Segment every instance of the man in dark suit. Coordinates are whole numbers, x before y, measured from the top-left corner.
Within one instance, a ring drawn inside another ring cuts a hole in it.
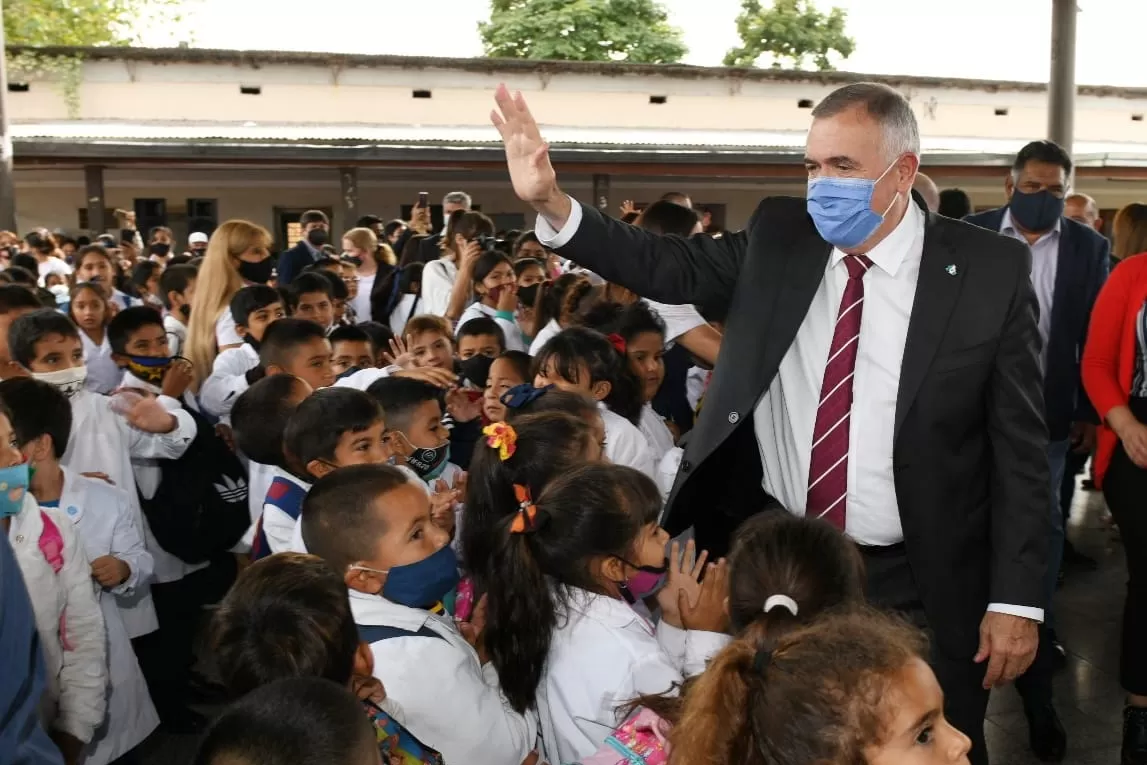
[[[1030,253],[1023,243],[927,212],[910,191],[919,165],[919,139],[915,116],[903,96],[882,84],[858,83],[836,90],[815,108],[806,148],[810,198],[764,199],[744,232],[714,238],[658,236],[604,217],[561,193],[541,134],[521,95],[498,89],[493,120],[503,137],[514,192],[538,211],[538,237],[570,259],[650,299],[673,304],[730,305],[723,345],[702,413],[687,446],[664,521],[672,534],[693,525],[700,545],[723,555],[738,524],[774,498],[794,514],[823,517],[856,540],[866,560],[872,600],[910,614],[931,629],[935,641],[933,661],[952,722],[975,740],[972,762],[987,762],[982,725],[990,687],[1022,675],[1034,657],[1044,602],[1050,503],[1036,301],[1030,281]]]
[[[277,284],[281,287],[287,286],[308,266],[324,257],[321,247],[329,241],[330,224],[326,214],[318,210],[310,210],[303,213],[300,219],[303,235],[295,245],[279,255],[277,263]]]
[[[1045,417],[1049,433],[1048,457],[1051,494],[1049,513],[1053,530],[1049,547],[1045,615],[1036,661],[1015,685],[1023,697],[1033,751],[1044,762],[1062,761],[1066,751],[1066,736],[1052,702],[1052,678],[1058,646],[1052,626],[1051,606],[1064,549],[1065,518],[1058,499],[1070,450],[1085,456],[1093,449],[1098,418],[1081,386],[1080,362],[1092,308],[1109,269],[1109,244],[1095,229],[1063,216],[1072,170],[1072,159],[1061,147],[1050,141],[1033,141],[1020,150],[1005,181],[1006,207],[968,216],[967,221],[1028,244],[1032,255],[1031,278],[1039,305],[1039,331],[1043,342],[1042,361]]]

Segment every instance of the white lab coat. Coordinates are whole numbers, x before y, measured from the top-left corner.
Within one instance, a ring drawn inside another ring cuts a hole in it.
[[[70,734],[82,742],[88,742],[104,719],[106,708],[107,662],[105,628],[90,572],[90,565],[71,522],[60,511],[40,508],[36,499],[27,491],[21,512],[11,518],[8,535],[32,603],[43,656],[48,684],[42,704],[48,727]],[[57,575],[38,544],[44,527],[41,512],[50,516],[58,529],[63,542],[63,566]],[[64,650],[61,638],[61,626],[70,646],[70,650]]]
[[[106,765],[127,753],[144,741],[160,723],[121,615],[120,602],[138,601],[154,611],[150,590],[150,581],[153,575],[153,559],[146,549],[141,531],[134,525],[129,498],[125,492],[98,479],[87,478],[65,469],[65,481],[58,509],[74,524],[89,561],[111,554],[128,564],[131,572],[126,582],[110,590],[98,589],[99,603],[106,627],[109,679],[106,717],[88,747],[84,765]]]
[[[244,343],[238,347],[227,349],[219,354],[214,361],[212,373],[203,384],[199,392],[199,402],[203,410],[218,417],[228,416],[236,400],[249,386],[246,377],[247,372],[259,365],[259,355],[249,343]]]
[[[536,747],[537,721],[533,711],[521,716],[510,707],[500,692],[496,673],[490,663],[483,668],[476,653],[457,630],[452,619],[396,604],[379,596],[350,591],[351,609],[357,624],[389,626],[415,632],[425,627],[443,638],[422,636],[396,637],[371,644],[375,676],[382,681],[389,698],[402,710],[405,727],[416,737],[439,751],[445,762],[472,765],[518,765]]]
[[[634,468],[657,480],[656,465],[648,441],[641,431],[625,418],[611,411],[603,404],[599,404],[599,410],[603,420],[606,433],[605,455],[610,462]]]
[[[188,328],[173,313],[165,313],[163,323],[168,341],[169,349],[171,356],[177,356],[184,347]]]
[[[97,345],[82,330],[80,333],[84,362],[87,369],[87,378],[84,386],[87,390],[106,395],[117,388],[124,371],[111,358],[112,353],[106,332],[102,343]]]
[[[493,319],[502,330],[505,338],[505,351],[526,351],[526,346],[523,334],[516,321],[507,319],[498,315],[498,311],[479,302],[475,302],[465,309],[456,326],[456,334],[470,320],[481,317],[487,317]]]
[[[639,422],[639,430],[647,441],[654,464],[659,464],[664,457],[675,445],[673,436],[664,420],[653,408],[651,404],[647,403],[643,406]]]
[[[666,693],[685,679],[704,671],[706,662],[732,639],[726,634],[680,630],[662,622],[655,628],[621,600],[570,587],[568,613],[562,614],[554,631],[544,673],[538,687],[537,701],[546,761],[552,763],[576,762],[594,753],[622,720],[619,710],[641,695]]]
[[[556,320],[551,319],[538,333],[534,338],[529,348],[529,355],[534,356],[539,355],[542,349],[549,340],[563,330]]]
[[[410,318],[419,313],[423,307],[420,296],[416,294],[408,293],[401,297],[388,318],[388,323],[396,337],[403,338],[403,334],[406,324]]]
[[[271,554],[292,551],[292,540],[294,535],[297,518],[293,518],[276,505],[265,501],[262,510],[262,531],[267,540]],[[304,492],[308,492],[311,485],[277,466],[273,471],[272,478],[279,477],[301,488]]]
[[[160,548],[151,535],[140,507],[137,494],[136,462],[161,458],[178,459],[186,450],[196,434],[196,424],[176,400],[163,395],[158,400],[176,417],[177,427],[167,434],[149,434],[134,428],[111,409],[109,397],[81,390],[72,399],[73,420],[68,447],[60,463],[76,472],[103,472],[116,486],[128,493],[136,527],[143,529],[148,550],[155,558],[155,582],[162,583],[176,580],[190,572],[182,570],[186,565]],[[132,607],[122,611],[129,635],[134,638],[155,630],[158,625],[152,612],[150,619]],[[152,496],[158,484],[157,474],[149,492],[141,485],[146,496]]]

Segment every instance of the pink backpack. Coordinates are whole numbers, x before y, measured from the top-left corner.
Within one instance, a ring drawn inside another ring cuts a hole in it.
[[[581,761],[580,765],[666,765],[669,758],[669,745],[667,739],[669,724],[663,719],[649,709],[639,708],[624,721],[605,741],[599,750],[591,756]]]
[[[43,527],[38,542],[39,549],[55,574],[59,574],[64,565],[64,543],[61,532],[49,515],[41,510],[41,516]],[[66,651],[73,651],[73,646],[67,638],[66,629],[66,612],[62,610],[59,625],[59,637],[62,649]]]

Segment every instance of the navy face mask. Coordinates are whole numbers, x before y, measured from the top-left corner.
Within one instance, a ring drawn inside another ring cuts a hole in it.
[[[1054,195],[1046,189],[1031,193],[1025,193],[1015,188],[1008,206],[1011,214],[1019,225],[1029,232],[1040,233],[1052,230],[1064,211],[1065,200]]]
[[[380,595],[389,601],[412,608],[430,608],[440,603],[458,585],[459,579],[457,556],[451,546],[447,544],[429,557],[414,563],[382,570],[359,566],[353,568],[387,575]]]

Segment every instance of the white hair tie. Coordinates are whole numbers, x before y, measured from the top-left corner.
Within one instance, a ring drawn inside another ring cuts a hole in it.
[[[767,614],[775,607],[782,607],[788,610],[793,616],[797,615],[799,610],[796,601],[787,595],[779,594],[768,596],[764,604],[763,611]]]

